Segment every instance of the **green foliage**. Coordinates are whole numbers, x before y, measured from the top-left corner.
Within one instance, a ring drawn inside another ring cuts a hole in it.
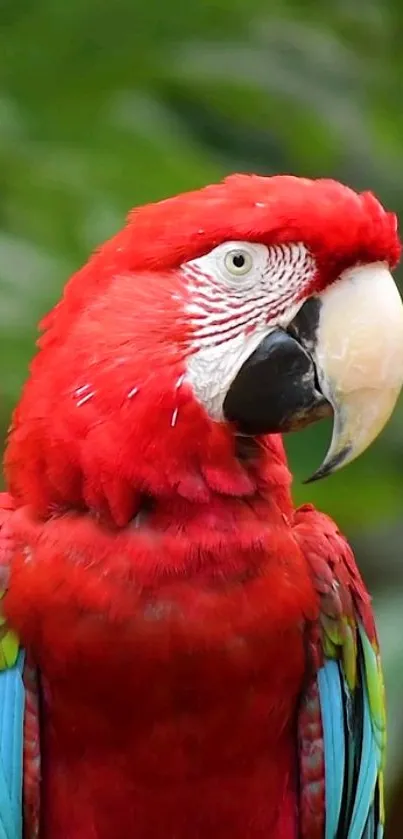
[[[334,176],[358,188],[370,188],[395,210],[403,212],[403,170],[401,159],[403,120],[401,101],[403,6],[396,0],[336,0],[331,4],[292,0],[204,0],[200,2],[180,0],[117,0],[113,4],[104,0],[1,0],[0,59],[2,86],[0,97],[0,428],[3,438],[33,351],[37,321],[59,296],[65,280],[99,242],[116,232],[131,206],[204,184],[237,169],[263,172],[291,171],[297,174]],[[328,481],[303,487],[300,481],[311,474],[324,454],[328,432],[325,424],[287,441],[296,478],[296,500],[312,500],[330,513],[353,535],[400,519],[402,492],[402,435],[403,405],[370,453]],[[382,566],[378,569],[377,588],[382,589]],[[393,666],[387,673],[393,690]],[[387,542],[383,562],[388,563]]]

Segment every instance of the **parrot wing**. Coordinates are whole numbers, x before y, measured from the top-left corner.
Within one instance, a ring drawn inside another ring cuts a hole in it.
[[[8,533],[7,524],[14,508],[12,498],[6,493],[0,493],[0,839],[31,839],[37,839],[39,832],[39,780],[40,772],[38,690],[36,671],[31,667],[19,645],[17,637],[7,625],[6,619],[1,613],[1,600],[7,588],[9,569],[13,548],[12,538]]]
[[[380,664],[378,643],[370,599],[361,579],[351,550],[332,521],[309,505],[305,505],[295,514],[295,533],[310,567],[321,605],[320,619],[308,628],[308,653],[312,666],[301,701],[298,725],[300,765],[300,829],[302,839],[382,839],[384,822],[383,771],[386,740],[386,726],[383,677]]]

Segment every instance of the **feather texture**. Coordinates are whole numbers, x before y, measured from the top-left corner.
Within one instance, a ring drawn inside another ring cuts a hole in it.
[[[22,674],[23,670],[23,655],[20,654],[14,666],[2,671],[0,675],[0,836],[4,839],[20,839],[22,835],[22,782],[24,691]]]
[[[14,506],[11,496],[7,493],[0,493],[0,671],[10,668],[16,663],[19,649],[18,639],[14,632],[8,627],[7,622],[2,612],[2,600],[5,594],[8,582],[10,557],[12,552],[12,540],[9,535],[7,527],[11,512]]]
[[[18,638],[9,628],[5,618],[1,611],[1,605],[8,581],[9,563],[11,551],[10,542],[7,533],[7,524],[13,505],[11,498],[5,493],[0,493],[0,584],[3,589],[0,594],[0,839],[20,839],[22,835],[22,804],[24,692],[23,678],[24,656],[19,650]]]
[[[332,839],[336,836],[341,810],[343,794],[345,767],[345,744],[342,685],[337,662],[330,661],[318,671],[318,682],[323,731],[323,743],[325,759],[325,778],[326,830],[325,839]]]
[[[300,749],[302,796],[311,800],[311,807],[301,808],[302,836],[311,839],[319,818],[325,839],[380,839],[383,834],[384,816],[383,793],[383,771],[386,735],[384,692],[377,640],[370,601],[360,577],[348,545],[329,519],[307,505],[297,512],[296,532],[312,570],[321,601],[321,624],[311,627],[309,643],[313,670],[312,680],[317,686],[315,710],[320,737],[313,740],[312,733],[306,723],[306,695],[302,700],[300,716]],[[311,743],[320,753],[320,764],[325,790],[325,797],[316,802],[311,790],[305,759]],[[323,809],[322,819],[316,811],[318,807]]]
[[[20,649],[17,635],[8,628],[6,619],[0,612],[0,839],[32,839],[37,839],[39,832],[39,779],[40,775],[38,687],[35,668],[30,665],[25,655]],[[12,499],[7,493],[0,493],[0,578],[4,596],[7,589],[13,542],[8,526],[14,506]]]

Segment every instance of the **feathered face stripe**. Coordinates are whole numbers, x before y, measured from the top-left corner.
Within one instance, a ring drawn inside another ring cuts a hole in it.
[[[191,324],[192,339],[191,346],[192,354],[188,360],[186,377],[198,398],[214,418],[220,419],[223,399],[230,384],[246,357],[251,354],[263,336],[275,326],[288,322],[313,285],[316,274],[316,266],[313,257],[302,243],[270,246],[246,242],[226,242],[203,256],[183,265],[181,271],[188,293],[186,312]]]

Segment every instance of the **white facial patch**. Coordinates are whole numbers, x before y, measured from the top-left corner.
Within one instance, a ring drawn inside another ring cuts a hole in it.
[[[186,378],[197,397],[213,419],[222,419],[222,406],[230,385],[244,363],[267,334],[277,326],[287,326],[302,305],[316,272],[315,260],[302,243],[269,246],[246,242],[226,242],[203,256],[185,264],[181,268],[190,298],[186,308],[193,328],[192,353],[188,360]]]

